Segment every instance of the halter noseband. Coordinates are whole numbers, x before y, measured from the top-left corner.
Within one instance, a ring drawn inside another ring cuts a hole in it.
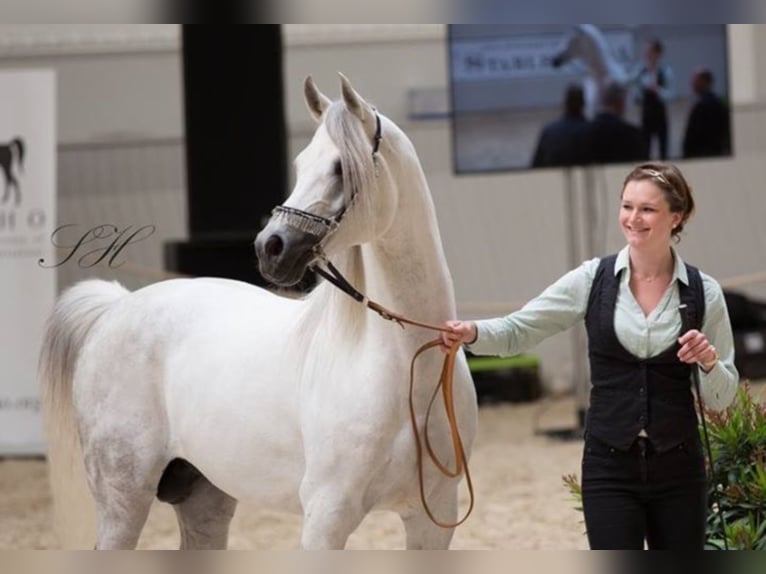
[[[329,218],[296,208],[280,205],[273,209],[272,216],[283,219],[286,224],[299,230],[323,239],[336,230],[345,215],[348,209],[353,203],[359,190],[352,189],[350,200],[336,214]],[[374,161],[379,150],[382,133],[380,116],[375,110],[376,129],[373,139],[372,157]]]

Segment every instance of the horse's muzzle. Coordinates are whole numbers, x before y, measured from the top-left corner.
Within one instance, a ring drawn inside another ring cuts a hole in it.
[[[276,227],[269,223],[256,237],[254,245],[259,267],[260,274],[268,281],[280,287],[290,287],[301,281],[308,266],[315,257],[314,247],[318,244],[318,238],[313,235],[283,226]]]

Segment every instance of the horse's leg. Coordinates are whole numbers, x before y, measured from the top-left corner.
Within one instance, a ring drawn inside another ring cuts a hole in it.
[[[148,458],[139,454],[139,449],[124,439],[120,441],[100,441],[85,453],[85,463],[96,505],[97,519],[97,538],[96,549],[104,550],[113,549],[135,549],[156,492],[156,487],[162,472],[162,467],[156,457]]]
[[[120,416],[112,415],[108,407],[103,404],[85,411],[80,420],[80,432],[85,466],[91,491],[95,500],[97,520],[97,549],[131,549],[135,548],[157,491],[157,486],[167,461],[166,447],[167,431],[164,419],[148,412],[148,408],[141,405],[132,407],[125,400],[120,406]],[[135,393],[136,385],[130,389]]]
[[[604,87],[589,75],[584,78],[582,83],[583,87],[585,103],[585,115],[587,119],[592,120],[597,113],[600,105],[601,94]]]
[[[362,503],[362,494],[365,486],[344,480],[345,487],[336,476],[335,478],[328,477],[321,481],[304,478],[299,492],[304,512],[304,517],[301,538],[301,548],[306,549],[344,549],[349,536],[360,524],[367,512]]]
[[[418,502],[418,506],[406,513],[401,514],[406,533],[406,548],[412,550],[431,550],[448,549],[454,533],[454,528],[444,528],[434,523],[422,507],[422,502]],[[430,492],[428,496],[428,506],[438,521],[445,523],[454,523],[457,519],[457,486],[454,480],[445,480],[438,488]]]
[[[229,527],[236,508],[237,501],[216,487],[202,475],[195,481],[190,494],[184,501],[174,505],[181,533],[180,549],[226,549],[228,540]]]

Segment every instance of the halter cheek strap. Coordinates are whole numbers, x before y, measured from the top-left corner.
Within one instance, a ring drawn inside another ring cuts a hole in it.
[[[375,111],[376,123],[376,131],[374,135],[373,144],[373,149],[372,153],[374,157],[379,150],[380,142],[382,138],[382,134],[381,123],[380,117],[373,107],[373,109]]]

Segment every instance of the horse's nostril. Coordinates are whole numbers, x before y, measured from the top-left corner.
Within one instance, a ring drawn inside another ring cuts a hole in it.
[[[282,252],[284,248],[284,244],[281,238],[277,235],[271,235],[264,245],[264,250],[266,254],[270,257],[274,257],[279,256]]]

